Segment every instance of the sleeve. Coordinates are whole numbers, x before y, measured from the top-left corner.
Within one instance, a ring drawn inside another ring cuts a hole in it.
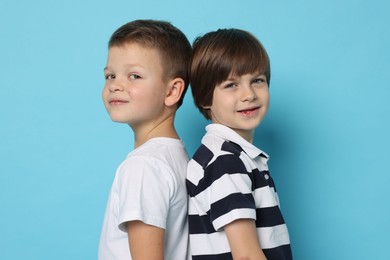
[[[247,171],[247,170],[241,159],[235,155],[224,155],[217,158],[206,170],[206,175],[214,176],[210,182],[209,193],[209,198],[210,210],[209,212],[210,218],[215,230],[221,230],[226,225],[238,219],[256,219],[256,207],[252,191],[252,178],[249,176],[253,173]]]
[[[150,225],[165,229],[170,205],[170,198],[174,187],[173,180],[170,176],[168,167],[156,159],[137,156],[126,159],[119,172],[119,221],[119,229],[126,231],[125,223],[129,221],[138,220]]]

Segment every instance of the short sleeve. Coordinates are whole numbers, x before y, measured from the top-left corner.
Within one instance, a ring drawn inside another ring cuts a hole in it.
[[[153,158],[149,158],[142,156],[134,156],[127,159],[121,166],[118,173],[119,189],[119,228],[125,232],[125,223],[129,221],[138,220],[150,225],[165,229],[170,205],[170,199],[174,185],[172,176],[169,171],[168,167],[158,160]]]
[[[247,171],[246,167],[238,156],[234,155],[225,155],[217,158],[206,170],[206,175],[213,175],[214,177],[210,184],[209,191],[210,209],[209,213],[211,222],[216,230],[220,230],[224,226],[238,219],[256,219],[256,208],[254,198],[252,192],[252,180],[250,177],[251,173]]]

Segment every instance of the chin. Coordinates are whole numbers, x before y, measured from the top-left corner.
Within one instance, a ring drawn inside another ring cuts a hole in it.
[[[127,120],[124,120],[123,118],[112,116],[110,116],[110,117],[113,122],[120,123],[127,123]]]

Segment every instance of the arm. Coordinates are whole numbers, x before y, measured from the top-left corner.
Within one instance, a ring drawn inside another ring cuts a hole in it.
[[[256,228],[254,220],[248,219],[240,219],[228,224],[224,227],[232,253],[233,259],[262,260],[267,260],[261,248],[257,235]]]
[[[133,260],[164,260],[164,236],[165,230],[151,225],[146,224],[140,221],[131,221],[127,223],[128,238],[131,256]]]

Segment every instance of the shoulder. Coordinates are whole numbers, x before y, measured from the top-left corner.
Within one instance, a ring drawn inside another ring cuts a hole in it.
[[[172,171],[168,165],[157,158],[144,155],[130,155],[124,160],[118,168],[116,174],[115,179],[118,186],[124,187],[128,186],[135,187],[134,186],[139,186],[144,183],[160,182],[162,186],[163,185],[171,186],[174,181],[173,175]]]
[[[240,155],[241,153],[239,147],[233,143],[224,140],[217,145],[213,144],[209,147],[206,143],[202,143],[193,156],[188,164],[187,171],[187,186],[191,190],[197,189],[201,186],[207,187],[212,184],[216,180],[227,174],[248,174],[247,168]]]
[[[160,181],[164,183],[171,183],[167,185],[176,185],[185,174],[183,174],[186,169],[188,161],[188,156],[182,145],[165,145],[160,142],[153,142],[153,143],[135,150],[128,155],[118,168],[116,177],[118,181],[129,182],[151,180]]]
[[[164,166],[169,168],[172,167],[173,162],[182,162],[186,164],[188,161],[188,156],[183,143],[179,140],[168,138],[155,138],[152,139],[129,154],[124,163],[125,164],[139,164],[143,165],[146,164],[150,164]]]
[[[205,169],[214,164],[220,164],[225,165],[226,162],[229,166],[232,163],[236,164],[242,162],[240,156],[243,151],[240,146],[230,141],[214,139],[213,141],[207,140],[201,144],[192,157],[192,161],[194,161]]]

